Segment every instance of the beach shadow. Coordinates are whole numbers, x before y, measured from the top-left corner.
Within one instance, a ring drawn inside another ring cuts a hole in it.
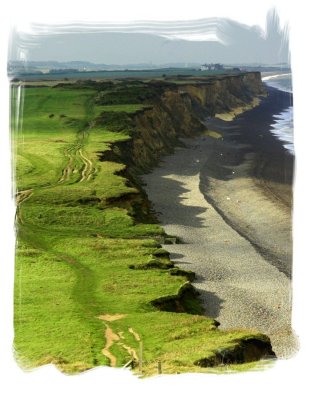
[[[191,191],[184,187],[182,183],[176,179],[168,178],[165,176],[156,176],[156,187],[151,188],[149,185],[149,190],[147,190],[148,196],[159,220],[161,224],[170,225],[178,225],[192,227],[204,227],[206,219],[199,216],[209,208],[204,206],[205,201],[203,202],[203,206],[193,206],[189,204],[189,198]]]
[[[220,316],[220,312],[222,308],[222,303],[225,301],[221,299],[213,292],[211,292],[204,290],[196,289],[198,292],[200,296],[199,298],[202,302],[202,306],[204,307],[204,315],[210,318],[213,318],[215,319]]]
[[[177,260],[181,259],[185,257],[182,253],[178,253],[170,252],[170,258],[173,260]]]

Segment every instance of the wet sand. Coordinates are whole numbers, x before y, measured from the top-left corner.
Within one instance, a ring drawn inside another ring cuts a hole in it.
[[[270,336],[274,350],[278,357],[288,357],[296,350],[296,341],[291,329],[291,260],[292,254],[291,231],[291,188],[293,173],[293,157],[288,155],[279,142],[269,134],[268,128],[273,114],[280,112],[291,101],[291,97],[271,89],[269,97],[263,100],[260,106],[243,114],[232,122],[210,119],[206,122],[207,127],[222,134],[224,139],[208,137],[183,140],[185,147],[177,148],[174,154],[166,157],[152,173],[144,176],[145,188],[161,223],[168,234],[179,237],[183,243],[165,246],[178,266],[195,271],[197,278],[194,285],[200,293],[206,315],[217,319],[223,329],[233,328],[256,329]]]

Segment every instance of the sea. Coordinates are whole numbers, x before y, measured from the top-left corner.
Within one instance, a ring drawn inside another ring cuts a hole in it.
[[[294,149],[293,126],[293,107],[292,105],[278,114],[273,115],[274,120],[270,127],[270,132],[282,142],[284,147],[290,154],[294,155]],[[262,81],[269,86],[273,87],[279,90],[287,92],[292,93],[292,75],[289,73],[280,74],[267,76],[262,78]]]

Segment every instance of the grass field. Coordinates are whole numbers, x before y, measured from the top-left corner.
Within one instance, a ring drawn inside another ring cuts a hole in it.
[[[17,237],[15,283],[15,350],[18,363],[26,369],[53,362],[60,370],[70,373],[81,371],[100,365],[122,366],[132,359],[137,372],[140,344],[143,343],[143,374],[150,375],[157,373],[158,360],[162,362],[162,373],[203,371],[195,362],[235,348],[239,340],[263,336],[242,331],[226,332],[218,330],[213,320],[200,315],[201,309],[199,301],[193,294],[186,275],[174,268],[165,251],[159,251],[159,238],[164,235],[162,228],[155,223],[136,221],[133,206],[141,202],[139,191],[122,173],[127,167],[121,162],[114,162],[99,158],[99,152],[109,151],[113,144],[130,140],[132,130],[123,127],[134,113],[148,105],[146,98],[139,102],[140,90],[128,103],[124,103],[124,89],[119,105],[116,95],[112,96],[114,104],[105,104],[105,90],[99,94],[97,88],[61,87],[37,87],[25,88],[17,85],[12,87],[12,138],[17,198]]]

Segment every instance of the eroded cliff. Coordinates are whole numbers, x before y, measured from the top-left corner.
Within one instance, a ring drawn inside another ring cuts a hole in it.
[[[261,78],[260,73],[253,72],[236,75],[220,76],[197,80],[182,82],[174,85],[151,82],[150,85],[158,86],[161,90],[157,95],[147,101],[151,106],[134,114],[132,122],[133,130],[131,137],[131,145],[127,142],[124,148],[126,158],[130,165],[137,170],[145,172],[157,163],[163,154],[171,152],[177,143],[179,137],[194,137],[206,129],[203,123],[206,118],[217,115],[227,119],[242,112],[259,103],[259,97],[266,94]]]

